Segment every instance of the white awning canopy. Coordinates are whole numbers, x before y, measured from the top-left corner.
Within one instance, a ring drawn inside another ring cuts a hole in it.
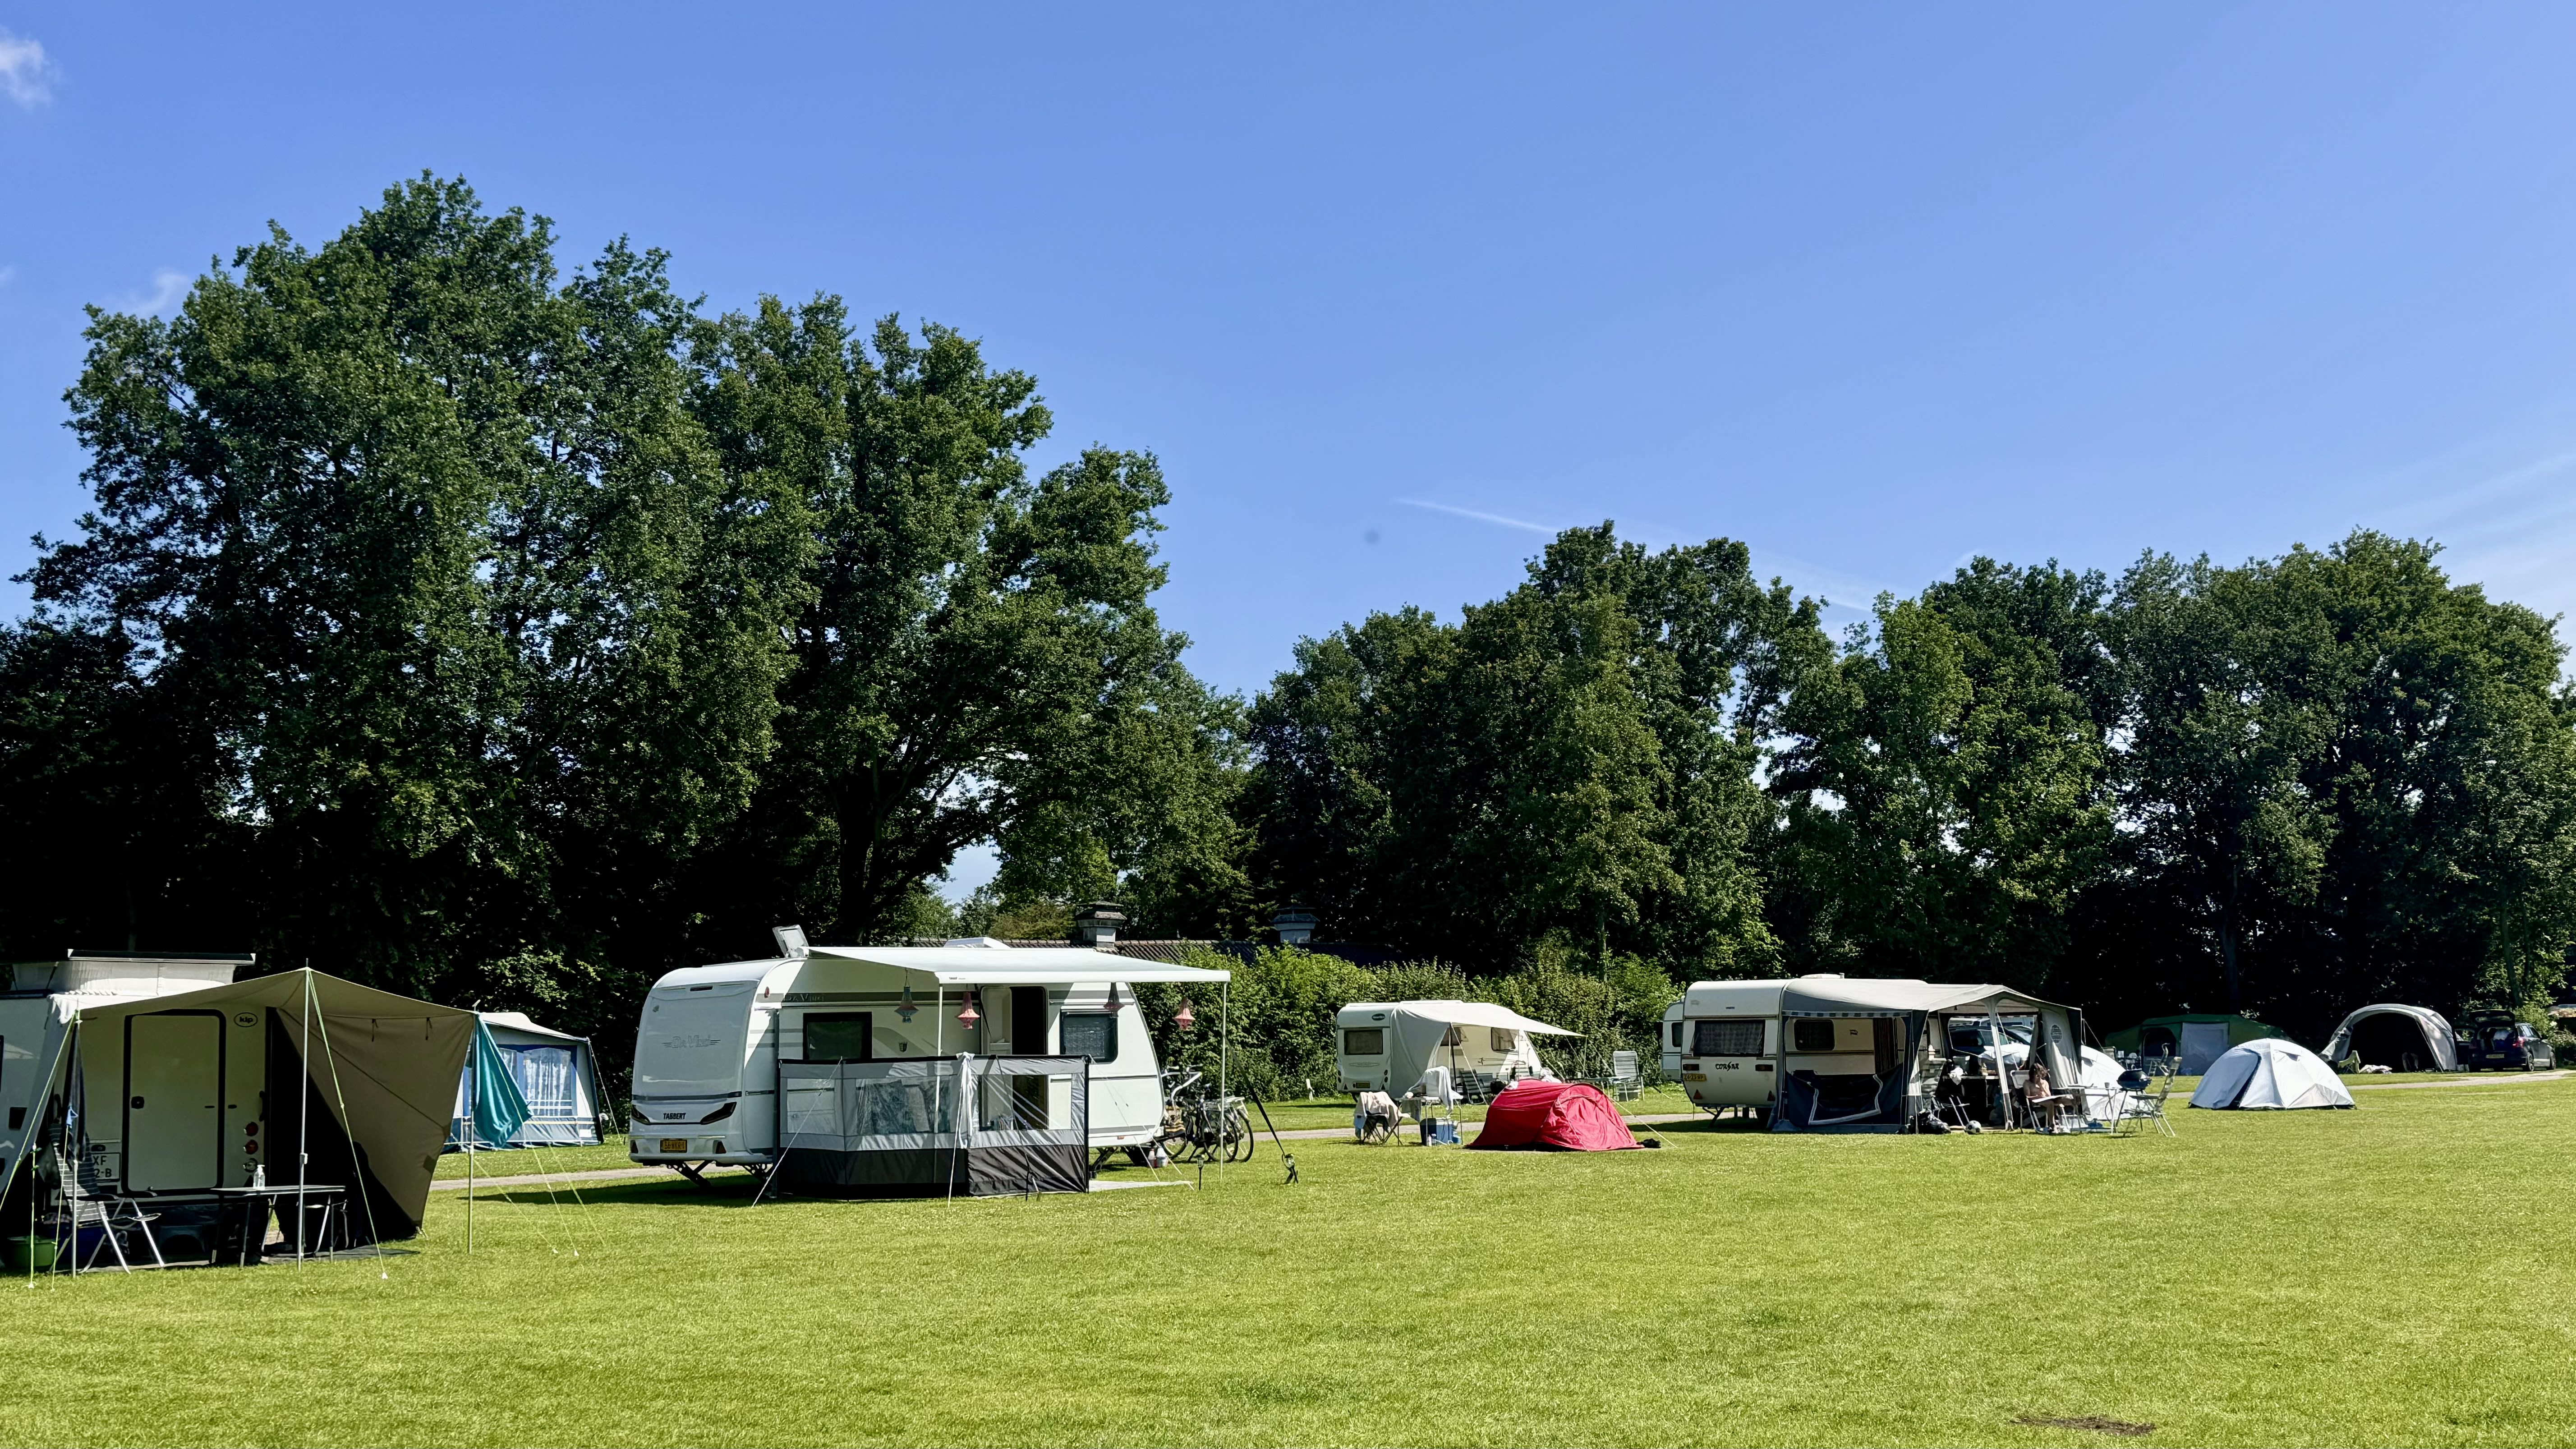
[[[1529,1018],[1497,1004],[1440,999],[1424,999],[1398,1003],[1394,1009],[1400,1013],[1447,1025],[1468,1025],[1521,1031],[1533,1034],[1576,1035],[1582,1034]]]
[[[1177,983],[1188,982],[1217,983],[1230,981],[1230,971],[1170,965],[1083,947],[847,947],[811,946],[811,956],[863,962],[923,973],[942,985],[1080,985],[1119,982]]]

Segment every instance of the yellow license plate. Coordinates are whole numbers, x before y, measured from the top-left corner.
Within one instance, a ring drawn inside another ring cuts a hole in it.
[[[688,1144],[686,1139],[662,1138],[659,1144],[659,1150],[665,1152],[686,1152]]]

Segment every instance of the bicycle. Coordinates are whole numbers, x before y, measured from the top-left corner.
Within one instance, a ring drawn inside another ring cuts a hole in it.
[[[1171,1082],[1171,1071],[1166,1070],[1164,1128],[1154,1145],[1162,1147],[1171,1163],[1249,1161],[1255,1146],[1243,1097],[1214,1095],[1207,1091],[1203,1073],[1193,1070]]]

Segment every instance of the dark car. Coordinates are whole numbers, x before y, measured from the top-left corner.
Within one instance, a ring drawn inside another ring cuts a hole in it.
[[[2470,1019],[2459,1047],[2460,1069],[2530,1070],[2555,1068],[2554,1052],[2544,1034],[2527,1023],[2516,1021],[2507,1013],[2479,1013]]]

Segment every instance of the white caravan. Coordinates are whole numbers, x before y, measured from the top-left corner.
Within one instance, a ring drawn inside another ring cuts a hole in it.
[[[1031,948],[981,938],[932,947],[809,947],[796,928],[782,928],[779,957],[674,970],[657,981],[644,1003],[634,1062],[629,1156],[638,1163],[770,1166],[777,1161],[779,1063],[1061,1055],[1089,1057],[1088,1132],[1093,1149],[1142,1148],[1162,1132],[1164,1106],[1157,1056],[1131,984],[1138,982],[1197,983],[1220,989],[1231,973],[1155,963],[1089,947]]]
[[[2072,1086],[2085,1080],[2080,1064],[2081,1012],[1995,985],[1927,983],[1922,980],[1811,975],[1792,979],[1696,982],[1665,1013],[1661,1056],[1666,1078],[1680,1080],[1690,1101],[1705,1109],[1748,1107],[1783,1129],[1903,1125],[1936,1102],[1942,1076],[1954,1066],[1979,1082],[1970,1093],[1980,1111],[2007,1115],[2013,1110],[2000,1089],[1999,1042],[2042,1041],[2052,1080]]]
[[[1470,1075],[1504,1081],[1548,1074],[1530,1040],[1532,1034],[1577,1035],[1495,1004],[1444,999],[1428,999],[1391,1003],[1353,1003],[1336,1013],[1337,1072],[1344,1091],[1383,1090],[1399,1096],[1411,1091],[1430,1067],[1448,1068],[1456,1084],[1463,1086]]]

